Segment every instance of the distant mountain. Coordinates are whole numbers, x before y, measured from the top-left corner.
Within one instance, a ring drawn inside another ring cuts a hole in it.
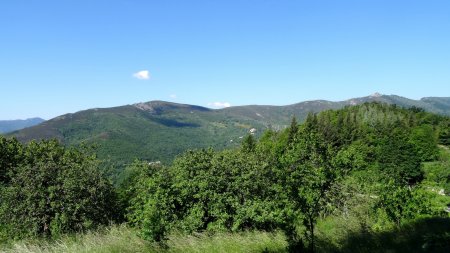
[[[113,162],[122,163],[127,163],[136,158],[145,159],[149,161],[158,161],[169,162],[177,155],[188,149],[210,147],[220,149],[239,145],[241,139],[251,131],[258,135],[268,128],[278,130],[287,127],[294,115],[301,123],[309,112],[318,112],[329,109],[335,109],[367,102],[380,102],[398,105],[404,107],[420,107],[427,111],[444,115],[450,115],[450,98],[424,98],[420,100],[415,100],[393,95],[382,95],[377,93],[370,96],[351,99],[345,101],[333,102],[323,100],[307,101],[291,105],[283,106],[256,105],[240,106],[214,110],[199,106],[173,103],[161,101],[154,101],[110,108],[92,109],[70,114],[63,115],[47,121],[39,125],[14,132],[12,135],[25,142],[35,139],[57,138],[67,145],[77,145],[83,142],[99,144],[98,153],[100,158],[109,159]]]
[[[0,134],[10,132],[37,125],[45,121],[44,119],[40,118],[28,118],[30,119],[20,120],[0,120]]]

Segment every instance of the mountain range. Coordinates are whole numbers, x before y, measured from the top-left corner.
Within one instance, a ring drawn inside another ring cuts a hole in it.
[[[168,163],[177,155],[188,149],[211,147],[221,149],[239,145],[241,139],[249,133],[259,135],[266,129],[280,130],[288,126],[294,115],[300,123],[305,118],[309,112],[318,112],[329,109],[335,109],[367,102],[377,102],[393,104],[403,107],[419,107],[430,112],[450,116],[450,97],[429,97],[415,100],[393,95],[384,95],[377,93],[373,95],[336,102],[321,100],[307,101],[285,106],[255,105],[238,106],[221,109],[211,109],[199,106],[160,101],[154,101],[109,108],[96,108],[63,115],[44,122],[38,125],[13,132],[9,136],[14,136],[24,142],[36,139],[43,139],[56,138],[68,145],[77,145],[84,143],[97,145],[98,157],[120,164],[126,164],[136,158],[151,161],[160,161]]]
[[[29,127],[40,124],[41,123],[46,120],[41,118],[28,118],[30,119],[20,120],[0,120],[0,134],[14,131]]]

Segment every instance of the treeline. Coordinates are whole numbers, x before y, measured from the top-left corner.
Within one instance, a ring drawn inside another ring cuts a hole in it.
[[[303,124],[298,124],[294,118],[290,127],[281,132],[267,131],[256,141],[251,134],[244,139],[240,148],[221,151],[209,149],[189,151],[175,159],[171,167],[137,160],[125,169],[123,178],[115,192],[110,182],[95,168],[99,165],[88,151],[61,147],[54,141],[22,145],[13,140],[1,139],[1,186],[0,232],[3,237],[37,235],[53,236],[62,233],[80,231],[113,221],[125,221],[139,229],[141,236],[152,241],[163,241],[174,231],[188,233],[210,231],[283,230],[293,252],[304,250],[314,251],[317,247],[316,233],[318,221],[333,217],[342,217],[348,220],[357,220],[357,228],[368,233],[379,231],[390,231],[423,217],[449,217],[444,209],[433,201],[435,195],[421,184],[425,176],[422,163],[439,159],[439,145],[449,145],[449,118],[427,113],[418,108],[404,109],[390,105],[371,103],[309,115]],[[442,187],[450,183],[450,171],[439,170]],[[427,247],[434,247],[432,242]]]

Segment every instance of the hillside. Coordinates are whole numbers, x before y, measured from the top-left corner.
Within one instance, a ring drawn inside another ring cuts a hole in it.
[[[318,112],[329,109],[337,109],[349,105],[354,105],[373,101],[399,105],[403,107],[415,106],[423,108],[427,111],[446,115],[450,115],[450,98],[424,98],[420,100],[414,100],[392,95],[375,94],[367,97],[350,99],[345,101],[333,102],[323,100],[307,101],[285,106],[247,105],[215,110],[193,105],[180,104],[161,101],[154,101],[110,108],[92,109],[64,115],[55,118],[36,126],[17,131],[11,134],[21,141],[25,142],[35,139],[43,139],[56,138],[68,145],[78,145],[83,142],[98,145],[98,154],[100,158],[107,159],[113,162],[122,164],[131,162],[135,158],[144,159],[150,161],[170,162],[175,156],[188,149],[211,147],[222,149],[238,145],[243,136],[247,135],[252,128],[256,129],[255,135],[261,134],[264,130],[269,128],[277,130],[285,128],[294,115],[301,123],[309,112]]]
[[[303,124],[291,125],[280,132],[268,131],[257,141],[247,136],[242,147],[220,150],[203,149],[185,152],[168,166],[136,160],[124,167],[114,188],[111,181],[98,169],[104,169],[99,161],[83,148],[66,147],[55,141],[43,141],[25,145],[14,139],[0,137],[0,147],[3,160],[0,181],[1,198],[0,223],[0,251],[11,252],[58,252],[62,251],[79,252],[195,252],[239,252],[243,251],[266,252],[449,252],[449,179],[449,158],[448,145],[450,118],[416,109],[406,109],[383,103],[365,103],[307,116]],[[157,101],[110,109],[125,121],[129,118],[146,117],[159,124],[176,128],[200,128],[205,115],[230,113],[230,110],[212,110],[201,107]],[[198,123],[188,122],[175,115],[194,114]],[[60,121],[80,120],[80,113],[59,118]],[[101,118],[108,116],[106,110],[97,110]],[[157,117],[163,115],[172,115],[171,120]],[[112,222],[123,225],[107,226]],[[58,224],[48,228],[47,224]]]
[[[46,120],[39,118],[28,118],[30,119],[20,120],[0,120],[0,134],[10,132],[37,125],[41,123]]]

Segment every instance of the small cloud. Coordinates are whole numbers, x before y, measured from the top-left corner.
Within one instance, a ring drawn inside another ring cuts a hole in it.
[[[178,98],[177,97],[177,95],[176,94],[172,94],[168,96],[171,98],[174,99]]]
[[[150,74],[148,70],[141,70],[143,71],[139,71],[133,74],[133,78],[134,77],[140,80],[146,80],[150,79]]]
[[[211,103],[208,103],[208,106],[215,108],[224,108],[229,107],[232,105],[228,102],[215,102]]]

